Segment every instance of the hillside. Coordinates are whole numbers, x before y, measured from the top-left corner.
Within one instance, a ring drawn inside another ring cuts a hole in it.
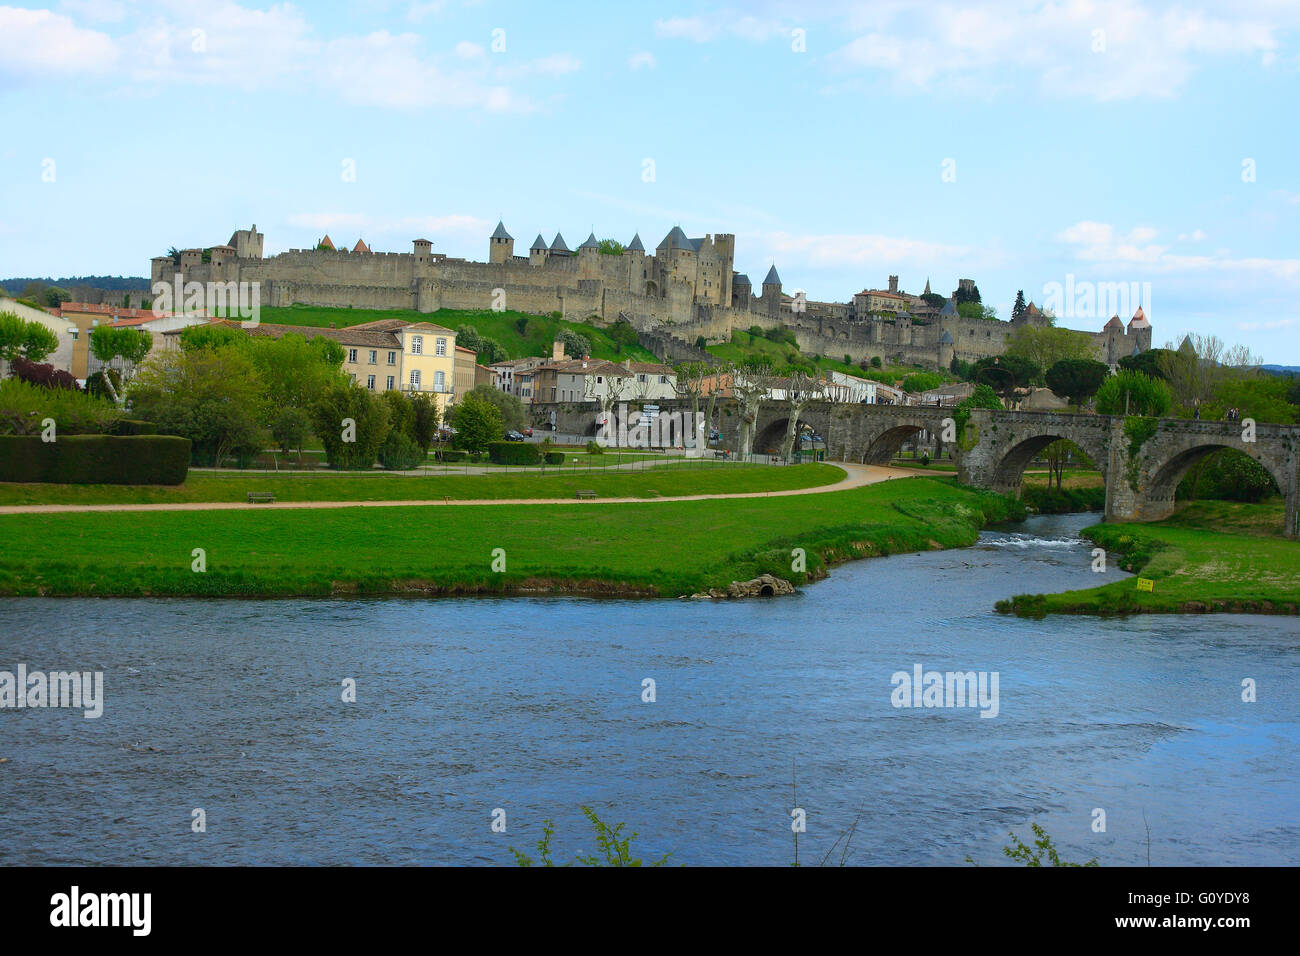
[[[649,362],[658,361],[653,354],[634,342],[618,342],[607,330],[580,322],[562,321],[554,315],[539,315],[508,310],[500,312],[488,310],[441,310],[435,313],[422,313],[412,310],[348,309],[296,305],[286,308],[262,307],[260,321],[276,324],[337,328],[386,319],[402,319],[414,322],[431,322],[453,329],[466,325],[473,326],[481,336],[493,339],[502,345],[508,358],[549,355],[555,337],[565,330],[572,330],[584,336],[592,343],[592,358],[621,362],[627,359]]]

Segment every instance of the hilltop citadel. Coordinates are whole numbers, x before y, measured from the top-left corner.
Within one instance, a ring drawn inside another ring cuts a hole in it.
[[[865,289],[844,303],[815,301],[786,293],[774,264],[756,292],[748,276],[734,270],[735,235],[719,233],[691,239],[676,225],[649,254],[637,234],[622,250],[603,251],[593,233],[573,251],[558,232],[548,244],[540,233],[524,255],[515,255],[515,239],[500,222],[490,237],[486,263],[434,253],[430,240],[415,239],[411,253],[374,252],[360,239],[351,250],[336,248],[327,235],[316,249],[295,249],[267,258],[263,256],[263,235],[255,228],[235,231],[227,244],[152,259],[151,282],[249,282],[259,282],[262,305],[304,305],[420,311],[503,308],[610,324],[621,319],[634,325],[646,344],[668,361],[706,357],[696,346],[729,341],[733,330],[780,327],[791,330],[802,352],[863,360],[877,357],[891,363],[947,368],[954,358],[970,361],[1003,353],[1008,336],[1021,324],[1047,324],[1048,318],[1031,303],[1023,315],[1010,321],[962,316],[956,305],[977,295],[974,280],[964,278],[949,297],[931,295],[929,281],[920,295],[900,291],[897,276],[889,276],[888,289]],[[1116,314],[1100,331],[1091,333],[1097,358],[1110,364],[1151,347],[1151,326],[1140,306],[1126,325]]]

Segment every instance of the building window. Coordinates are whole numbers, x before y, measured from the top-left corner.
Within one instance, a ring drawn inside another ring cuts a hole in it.
[[[392,365],[396,365],[396,351],[388,351],[387,356],[387,364]]]
[[[377,364],[377,350],[369,350],[368,355],[368,364]]]
[[[419,391],[421,386],[421,373],[419,369],[414,369],[410,371],[409,384],[409,388],[413,391]]]
[[[368,375],[367,380],[367,388],[374,391],[376,382],[376,375]]]
[[[638,382],[647,382],[647,377],[644,373],[640,373],[637,378]]]
[[[423,354],[423,338],[419,335],[413,335],[411,338],[411,348],[412,354],[418,355]]]
[[[436,341],[436,349],[435,354],[439,356],[445,356],[447,353],[447,339],[443,338],[438,338]]]
[[[395,387],[395,376],[389,375],[386,379],[386,389],[391,390]]]
[[[434,392],[441,392],[445,391],[445,373],[442,371],[436,371],[434,381]]]
[[[356,363],[357,361],[358,350],[354,348],[348,350],[348,361],[351,363]]]
[[[659,379],[660,384],[667,384],[668,380],[667,376],[661,375]]]

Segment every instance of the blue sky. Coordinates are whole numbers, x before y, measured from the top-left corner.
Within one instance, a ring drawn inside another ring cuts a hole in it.
[[[1166,4],[1136,0],[1081,2],[643,4],[404,2],[257,4],[72,0],[48,8],[0,7],[0,275],[147,274],[148,259],[170,247],[211,245],[256,222],[271,253],[311,245],[327,231],[339,244],[362,237],[377,250],[409,251],[411,238],[428,237],[445,254],[486,259],[488,233],[501,217],[521,250],[560,229],[573,247],[591,231],[627,241],[636,230],[652,248],[670,228],[737,234],[737,267],[757,283],[774,261],[787,288],[839,302],[898,273],[904,290],[949,292],[969,276],[1005,318],[1018,288],[1040,304],[1049,283],[1140,283],[1157,345],[1192,331],[1247,345],[1267,361],[1300,365],[1300,4],[1275,0]],[[1062,317],[1070,327],[1099,329],[1104,316]]]

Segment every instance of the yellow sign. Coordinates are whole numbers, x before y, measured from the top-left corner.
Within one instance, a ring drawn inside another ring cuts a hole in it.
[[[1137,590],[1152,592],[1154,583],[1152,579],[1139,578],[1137,580]]]

